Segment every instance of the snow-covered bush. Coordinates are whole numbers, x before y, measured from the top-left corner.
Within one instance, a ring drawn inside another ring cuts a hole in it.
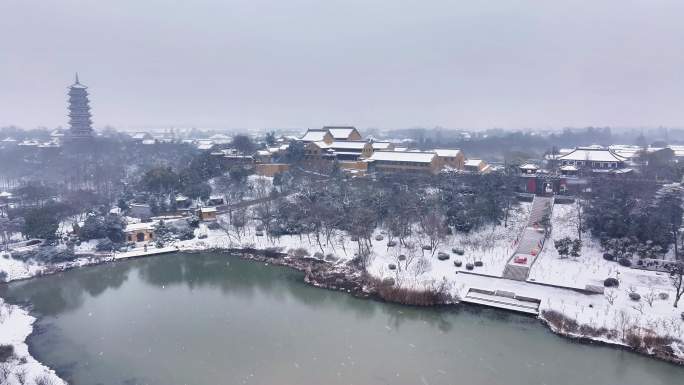
[[[621,266],[630,267],[632,264],[631,260],[627,258],[620,258],[618,262]]]
[[[604,286],[607,287],[618,287],[619,285],[619,281],[615,278],[609,277],[604,280]]]

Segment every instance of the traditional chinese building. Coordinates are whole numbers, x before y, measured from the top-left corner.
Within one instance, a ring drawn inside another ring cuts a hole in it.
[[[68,108],[69,112],[69,121],[70,129],[68,134],[68,138],[77,140],[82,139],[87,139],[92,138],[93,134],[92,124],[87,87],[79,82],[78,75],[76,73],[75,83],[68,88],[69,104]]]

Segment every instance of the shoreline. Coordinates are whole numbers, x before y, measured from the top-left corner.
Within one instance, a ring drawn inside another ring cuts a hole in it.
[[[417,297],[400,293],[404,296],[396,297],[390,295],[402,289],[392,287],[395,284],[373,277],[350,262],[336,265],[328,261],[309,257],[292,257],[286,253],[252,248],[207,248],[205,249],[180,249],[176,251],[189,254],[218,253],[235,256],[241,259],[287,267],[304,273],[304,283],[317,288],[345,292],[357,298],[368,299],[407,306],[435,307],[440,306],[452,306],[460,303],[456,298],[436,292],[432,293],[412,291],[408,294],[423,294]],[[684,366],[684,358],[662,350],[637,349],[624,343],[564,331],[557,327],[540,312],[536,319],[554,334],[577,343],[595,345],[601,345],[635,353],[678,366]],[[26,348],[28,361],[36,363],[41,369],[40,376],[54,376],[56,381],[66,384],[67,382],[58,376],[55,370],[36,360],[30,352],[30,336],[36,332],[34,324],[38,318],[30,314],[30,304],[9,304],[0,297],[0,310],[14,307],[27,316],[29,332],[22,340],[14,342],[14,346],[23,344]],[[130,259],[152,256],[159,256],[159,253],[118,259],[114,257],[83,256],[76,261],[38,271],[35,275],[22,277],[0,284],[5,284],[59,273],[76,268],[85,267]]]

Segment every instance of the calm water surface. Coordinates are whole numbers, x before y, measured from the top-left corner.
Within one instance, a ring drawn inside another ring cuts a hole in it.
[[[684,384],[684,368],[615,349],[577,344],[555,336],[533,319],[492,310],[457,309],[441,310],[397,306],[352,298],[347,295],[306,286],[299,272],[219,255],[189,255],[175,254],[73,270],[58,275],[0,286],[0,295],[12,302],[31,302],[39,319],[37,331],[30,339],[32,353],[73,384],[278,384],[334,385],[339,384],[505,384],[509,385],[552,384],[608,384],[631,385]]]

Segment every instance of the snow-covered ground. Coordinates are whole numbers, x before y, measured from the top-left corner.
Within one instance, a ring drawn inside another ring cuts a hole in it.
[[[530,204],[523,204],[511,217],[507,228],[502,225],[485,227],[465,235],[459,234],[447,237],[434,251],[423,251],[420,247],[406,248],[401,246],[387,247],[387,237],[381,229],[376,230],[374,236],[383,235],[383,240],[373,240],[368,272],[379,278],[393,278],[398,286],[420,289],[433,288],[445,281],[455,297],[464,298],[470,289],[503,290],[541,300],[539,311],[553,310],[594,329],[604,328],[614,332],[594,336],[566,333],[611,343],[624,345],[627,332],[637,331],[643,335],[652,334],[684,340],[684,327],[679,310],[672,305],[674,293],[666,274],[623,267],[614,262],[604,260],[598,243],[587,234],[583,236],[584,245],[581,257],[560,259],[551,240],[573,235],[577,228],[572,219],[576,218],[575,205],[555,205],[552,217],[553,231],[550,239],[532,269],[529,282],[522,282],[465,273],[454,265],[454,260],[465,262],[483,261],[484,266],[475,268],[474,273],[500,277],[514,247],[514,241],[526,224]],[[319,253],[336,255],[339,264],[353,257],[359,247],[344,234],[336,234],[330,244],[320,246],[312,236],[285,236],[275,239],[257,235],[252,226],[238,239],[235,235],[229,236],[222,230],[201,230],[208,238],[179,242],[175,245],[181,249],[188,250],[229,247],[253,247],[259,249],[278,247],[284,252],[304,247],[310,256]],[[605,294],[586,294],[573,289],[585,289],[587,283],[603,287],[603,279],[614,276],[620,280],[620,288],[606,290]],[[641,301],[631,301],[628,293],[633,290],[641,295]],[[436,257],[440,251],[449,254],[449,260],[441,261]],[[451,252],[452,247],[462,248],[465,252],[462,257]],[[417,235],[407,241],[416,245],[422,244]],[[684,347],[675,345],[674,352],[680,352]],[[399,255],[407,256],[406,260],[399,260]],[[397,269],[390,269],[390,264],[395,265]]]
[[[11,258],[9,253],[0,252],[0,273],[6,273],[5,282],[29,278],[43,274],[47,274],[56,271],[65,270],[70,268],[79,267],[101,262],[103,260],[90,257],[81,257],[69,262],[65,262],[56,264],[43,264],[32,260],[24,261]]]
[[[426,243],[417,232],[406,241],[415,247],[387,246],[387,233],[382,229],[375,229],[368,266],[369,273],[378,278],[393,278],[398,286],[420,289],[432,288],[444,282],[455,298],[464,298],[471,288],[490,290],[504,290],[541,300],[539,311],[554,310],[582,324],[598,329],[603,328],[616,331],[586,338],[624,345],[627,331],[638,331],[642,334],[653,334],[684,340],[684,324],[680,317],[681,311],[671,306],[674,295],[667,274],[626,268],[603,259],[599,244],[586,233],[583,237],[584,244],[580,258],[560,259],[551,241],[567,236],[575,237],[575,205],[556,205],[553,212],[551,236],[532,269],[527,283],[499,278],[514,248],[514,242],[526,224],[530,208],[530,203],[522,203],[510,216],[507,228],[502,224],[484,227],[467,234],[450,235],[438,245],[434,252],[422,250],[421,245]],[[292,254],[298,249],[304,249],[309,256],[324,257],[332,253],[335,263],[343,263],[353,258],[358,251],[358,244],[341,231],[330,236],[330,243],[323,240],[319,244],[313,235],[270,237],[257,235],[254,222],[245,227],[243,234],[227,233],[223,229],[211,230],[203,223],[195,233],[203,237],[171,244],[180,250],[206,250],[214,248],[238,248],[275,249]],[[23,278],[33,275],[41,267],[25,266],[8,258],[0,258],[0,271],[10,267],[10,279]],[[588,283],[602,287],[603,279],[614,276],[620,280],[620,288],[606,290],[605,294],[585,294],[574,289],[584,289]],[[484,266],[475,268],[472,272],[484,275],[468,274],[463,270],[466,262],[482,261]],[[633,290],[641,295],[641,301],[632,301],[628,295]],[[460,256],[452,252],[453,247],[464,249],[464,255]],[[448,254],[449,260],[440,261],[437,256],[441,252]],[[674,345],[673,350],[680,353],[684,346]],[[454,260],[460,260],[464,266],[456,268]],[[399,255],[405,255],[406,259],[400,261]],[[396,265],[396,269],[390,269],[390,264]],[[669,297],[662,300],[661,295]]]
[[[41,383],[46,383],[57,385],[66,383],[57,376],[55,372],[34,359],[29,353],[25,340],[32,331],[33,325],[35,318],[28,314],[26,310],[22,309],[15,305],[7,304],[0,297],[0,345],[12,345],[15,354],[6,362],[0,364],[0,384],[15,385],[31,385]]]

